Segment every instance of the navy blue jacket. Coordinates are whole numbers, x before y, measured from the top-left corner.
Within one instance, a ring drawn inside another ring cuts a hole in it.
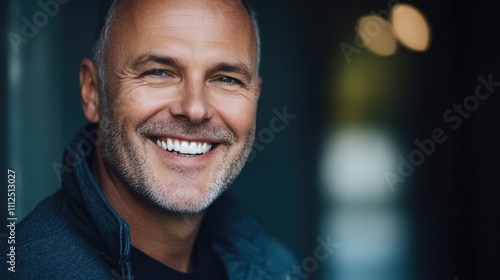
[[[63,161],[70,159],[71,164],[62,169],[62,189],[40,203],[31,214],[16,226],[16,256],[14,273],[7,270],[7,260],[8,248],[2,246],[0,259],[2,264],[1,279],[133,279],[129,258],[130,246],[130,233],[128,225],[115,211],[104,196],[91,173],[86,157],[75,155],[74,151],[83,156],[82,142],[89,140],[80,132],[65,151]],[[231,194],[226,192],[210,206],[205,215],[202,225],[202,232],[208,234],[215,252],[220,256],[230,279],[282,279],[282,275],[294,265],[294,258],[286,248],[268,236],[257,222],[240,204]],[[72,151],[73,155],[68,158],[68,151]],[[88,131],[92,128],[88,126],[84,130]]]

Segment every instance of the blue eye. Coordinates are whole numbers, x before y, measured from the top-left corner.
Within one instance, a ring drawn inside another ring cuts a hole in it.
[[[218,81],[223,83],[226,84],[240,84],[242,83],[238,80],[237,79],[225,76],[221,77],[220,78],[219,76]]]
[[[167,75],[167,73],[163,70],[157,69],[153,69],[148,71],[143,74],[145,76],[162,77],[168,76]]]

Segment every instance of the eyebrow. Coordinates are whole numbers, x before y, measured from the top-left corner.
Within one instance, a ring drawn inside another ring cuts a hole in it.
[[[217,64],[212,70],[212,72],[225,72],[236,73],[242,75],[249,82],[253,82],[253,76],[251,71],[248,66],[243,63],[235,63],[237,64],[225,63],[224,62]]]
[[[178,66],[179,64],[176,59],[172,58],[172,57],[156,55],[152,54],[144,54],[135,59],[132,63],[132,66],[136,68],[152,62],[164,65],[174,66]]]
[[[208,71],[212,73],[217,72],[221,72],[236,73],[243,76],[248,82],[253,82],[253,77],[252,72],[246,64],[242,63],[234,63],[220,62]],[[177,67],[181,66],[178,60],[172,57],[153,54],[145,54],[138,57],[132,62],[132,67],[136,68],[140,67],[149,63],[156,63],[169,66]]]

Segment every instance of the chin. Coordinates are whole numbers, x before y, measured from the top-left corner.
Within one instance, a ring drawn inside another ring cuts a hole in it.
[[[195,214],[205,211],[227,188],[217,184],[210,186],[201,186],[184,182],[181,184],[170,184],[166,186],[161,186],[150,188],[146,187],[139,192],[133,191],[140,196],[143,201],[157,208],[171,213],[188,214]]]

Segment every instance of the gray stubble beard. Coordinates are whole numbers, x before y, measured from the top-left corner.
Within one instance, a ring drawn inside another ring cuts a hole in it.
[[[167,188],[159,182],[147,166],[147,162],[146,153],[133,145],[125,133],[127,123],[123,122],[120,124],[116,117],[114,119],[114,110],[109,108],[108,104],[101,104],[105,107],[101,113],[101,117],[100,127],[102,138],[102,156],[105,163],[111,167],[118,175],[120,179],[128,190],[146,204],[170,213],[185,215],[197,214],[203,211],[211,205],[230,185],[240,173],[251,151],[255,135],[255,121],[251,130],[246,134],[243,147],[240,152],[233,161],[223,165],[219,172],[214,175],[211,184],[204,193],[201,193],[202,197],[198,197],[195,205],[190,205],[185,201],[172,201],[171,197],[177,189],[186,187],[184,186],[178,186],[172,191]],[[146,145],[145,141],[149,141],[146,137],[142,137],[142,143]],[[183,182],[173,182],[180,185]],[[196,186],[190,186],[197,190]]]

